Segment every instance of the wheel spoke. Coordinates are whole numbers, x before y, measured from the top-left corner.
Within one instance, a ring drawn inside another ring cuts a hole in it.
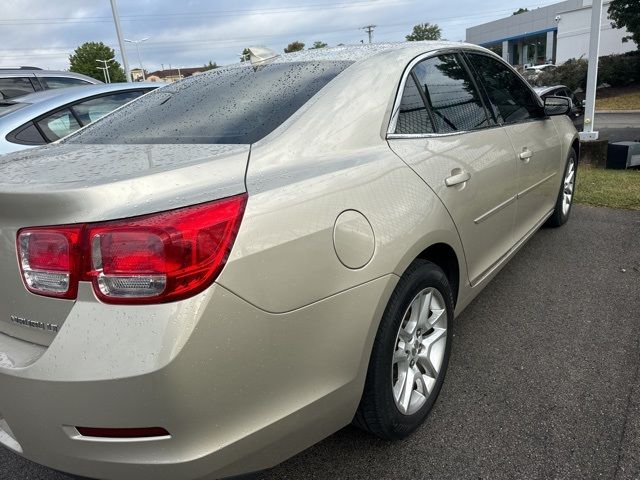
[[[399,399],[399,403],[401,410],[405,413],[408,411],[414,386],[415,374],[413,369],[408,368],[406,372],[401,390],[401,394]]]
[[[420,306],[419,316],[417,324],[417,328],[421,330],[427,329],[429,325],[429,318],[431,306],[433,295],[431,291],[429,292],[422,296],[421,295],[422,300]]]
[[[397,348],[393,356],[393,364],[399,363],[408,362],[408,355],[405,350],[405,349],[401,348]]]
[[[418,363],[424,370],[427,375],[435,379],[438,374],[440,365],[434,365],[432,355],[435,346],[442,341],[446,341],[446,329],[437,328],[421,342],[422,346],[422,350],[418,356]]]

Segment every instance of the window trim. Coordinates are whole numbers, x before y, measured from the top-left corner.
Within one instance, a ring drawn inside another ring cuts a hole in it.
[[[463,130],[452,132],[438,133],[408,134],[394,133],[397,125],[401,101],[403,95],[407,80],[411,75],[413,68],[419,63],[427,59],[443,55],[454,55],[463,68],[469,73],[466,66],[466,59],[460,55],[465,49],[448,47],[434,50],[418,55],[404,68],[401,79],[395,97],[393,107],[386,133],[386,139],[419,138],[425,138],[444,137],[480,131],[501,126],[493,121],[493,117],[488,113],[483,93],[478,87],[476,79],[472,78],[481,102],[482,102],[488,120],[490,124],[489,126],[472,130]]]
[[[520,76],[518,72],[509,64],[496,54],[469,48],[456,48],[448,47],[423,53],[417,56],[404,68],[401,79],[395,97],[388,125],[386,131],[386,139],[421,138],[433,138],[450,136],[482,131],[493,128],[498,128],[510,125],[514,125],[516,123],[508,124],[500,123],[495,115],[493,102],[490,102],[491,108],[485,105],[486,110],[491,114],[486,117],[491,122],[489,126],[473,130],[463,130],[454,132],[440,133],[412,134],[404,134],[394,133],[397,126],[401,100],[407,80],[414,66],[426,59],[446,54],[453,54],[458,56],[460,62],[472,72],[475,73],[471,63],[466,57],[466,53],[470,53],[488,56],[497,60],[508,67],[515,75]],[[488,99],[489,98],[485,98],[486,90],[482,80],[471,75],[473,81],[476,87],[481,100],[484,105]],[[518,123],[523,123],[548,119],[547,115],[539,118],[526,120]],[[539,98],[531,86],[525,80],[524,82],[534,96],[534,99]],[[541,102],[538,102],[542,108]]]

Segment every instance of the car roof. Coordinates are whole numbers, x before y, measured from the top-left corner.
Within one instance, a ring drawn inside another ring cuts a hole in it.
[[[58,70],[45,70],[34,68],[25,67],[23,68],[0,68],[0,77],[11,76],[9,77],[22,76],[28,76],[33,75],[39,77],[45,77],[49,76],[58,77],[76,78],[84,80],[93,84],[101,84],[102,82],[86,75],[74,72]]]
[[[409,57],[414,57],[420,54],[441,49],[454,48],[469,48],[487,51],[487,50],[476,45],[460,42],[438,41],[419,41],[415,42],[400,42],[345,45],[306,50],[278,55],[273,61],[275,63],[284,62],[307,61],[326,60],[358,62],[372,57],[379,54],[393,51],[406,54]]]
[[[130,82],[128,83],[117,83],[81,86],[47,90],[9,99],[3,102],[14,104],[25,104],[27,105],[0,118],[0,135],[6,134],[5,132],[59,107],[93,96],[113,92],[160,88],[163,84],[151,82]]]
[[[86,85],[45,90],[36,92],[21,96],[8,99],[8,101],[15,103],[26,103],[33,104],[48,100],[55,100],[61,104],[70,102],[90,96],[115,91],[136,90],[144,88],[158,88],[160,84],[152,82],[132,82],[126,83],[116,83],[93,85]]]

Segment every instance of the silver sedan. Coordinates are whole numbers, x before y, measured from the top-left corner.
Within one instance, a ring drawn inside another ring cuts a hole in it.
[[[159,84],[149,82],[141,83],[120,83],[80,86],[61,89],[46,90],[6,100],[0,100],[0,155],[53,142],[63,138],[117,108],[158,87]]]

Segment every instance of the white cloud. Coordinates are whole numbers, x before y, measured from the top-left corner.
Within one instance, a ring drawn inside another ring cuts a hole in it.
[[[446,3],[435,0],[312,0],[306,3],[301,0],[274,1],[240,0],[188,0],[181,2],[170,0],[119,0],[118,4],[125,38],[151,37],[140,47],[145,68],[152,70],[165,66],[179,67],[198,66],[211,60],[221,64],[236,62],[243,46],[265,45],[280,51],[291,41],[298,40],[310,45],[317,39],[333,45],[340,43],[357,43],[367,38],[366,33],[358,28],[368,24],[375,24],[374,41],[402,41],[414,24],[424,22],[439,23],[446,39],[463,41],[466,27],[508,15],[514,8],[513,1],[489,0],[482,2],[463,0]],[[68,57],[75,47],[86,41],[101,41],[113,47],[120,59],[109,3],[105,0],[66,0],[62,2],[47,0],[3,0],[3,15],[0,19],[0,66],[15,65],[33,65],[49,68],[68,68]],[[128,45],[127,54],[131,67],[137,66],[135,47]],[[541,0],[539,5],[522,5],[530,8],[554,2]]]

